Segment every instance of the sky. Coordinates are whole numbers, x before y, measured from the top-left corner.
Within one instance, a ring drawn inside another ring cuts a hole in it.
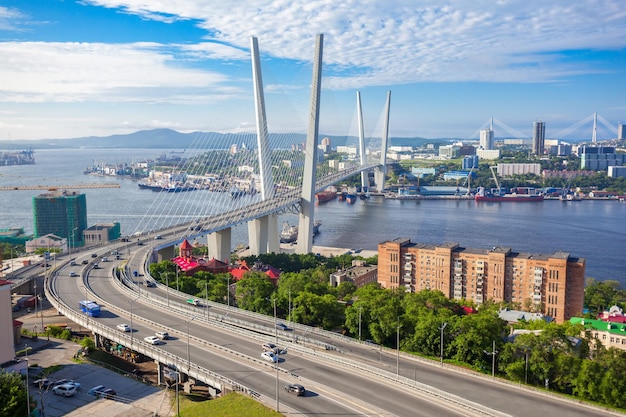
[[[0,142],[124,134],[146,129],[169,128],[182,132],[227,132],[254,131],[255,120],[250,47],[252,36],[258,38],[269,132],[306,133],[316,34],[324,34],[320,133],[330,135],[357,135],[356,92],[361,94],[366,136],[381,136],[387,91],[392,92],[389,131],[391,137],[476,138],[493,116],[495,137],[531,137],[533,121],[545,121],[547,138],[591,140],[593,112],[598,112],[598,140],[616,138],[618,121],[626,123],[626,9],[622,0],[456,0],[440,1],[400,0],[272,0],[0,0]]]

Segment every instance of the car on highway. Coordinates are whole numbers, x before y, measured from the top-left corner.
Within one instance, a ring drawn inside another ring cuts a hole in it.
[[[96,253],[92,253],[91,256],[93,258],[97,258],[98,256],[98,254]]]
[[[74,266],[76,265],[76,261],[74,259],[70,261],[70,266]]]
[[[83,265],[86,265],[90,262],[86,259],[81,262]]]
[[[275,344],[271,343],[263,343],[262,346],[263,351],[268,352],[268,351],[270,352],[277,353],[278,349],[278,348]]]
[[[118,324],[117,327],[118,330],[125,332],[129,332],[131,331],[131,327],[127,324]]]
[[[284,386],[284,388],[287,392],[295,394],[297,396],[304,396],[306,393],[305,387],[299,384],[289,384]]]
[[[275,327],[279,330],[287,331],[291,330],[288,326],[283,323],[276,323]]]
[[[162,238],[162,236],[160,235],[156,235],[155,238],[157,240],[161,240]]]
[[[146,287],[156,287],[156,283],[153,281],[149,280],[145,280],[144,283]]]
[[[169,339],[169,335],[168,332],[162,331],[155,333],[156,337],[157,337],[162,340],[166,340]]]
[[[199,300],[197,299],[188,299],[187,302],[188,303],[195,306],[200,306],[201,304]]]
[[[162,343],[164,343],[156,336],[147,336],[149,337],[145,337],[144,340],[145,341],[153,345],[158,345]]]
[[[274,352],[268,351],[266,351],[261,354],[261,358],[263,359],[271,362],[274,363],[278,362],[278,357]]]
[[[71,277],[78,277],[79,275],[79,274],[73,271],[71,271],[69,275]]]
[[[74,396],[76,394],[77,390],[76,386],[72,384],[65,384],[63,385],[59,385],[52,388],[53,394],[58,395],[66,397]]]

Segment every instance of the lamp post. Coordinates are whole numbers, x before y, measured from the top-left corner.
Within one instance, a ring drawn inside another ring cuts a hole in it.
[[[360,306],[358,307],[359,315],[358,333],[358,337],[359,343],[362,339],[362,317],[362,306]]]
[[[276,408],[277,414],[279,411],[279,384],[278,361],[278,357],[276,357],[275,367],[276,373],[276,385],[275,389],[276,393]],[[276,300],[276,294],[272,299],[273,303],[274,318],[275,342],[276,346],[278,350],[278,347],[277,317]]]
[[[230,274],[226,277],[225,277],[227,280],[227,289],[226,287],[227,293],[227,307],[230,307]]]
[[[441,333],[440,342],[440,353],[441,365],[443,368],[444,350],[444,330],[447,325],[447,323],[445,322],[441,325],[440,329]]]
[[[134,336],[133,319],[133,302],[140,298],[140,294],[137,297],[129,301],[130,305],[130,325],[131,339],[131,343],[130,348],[132,352],[133,349]]]
[[[400,347],[400,321],[398,317],[397,332],[397,359],[396,363],[397,379],[399,379],[399,367]]]
[[[186,320],[187,326],[187,348],[188,364],[187,375],[189,375],[190,367],[190,334],[189,323],[195,319],[195,316],[193,316],[188,320]]]
[[[30,408],[30,403],[29,380],[28,351],[30,349],[26,343],[25,345],[25,359],[27,363],[26,376],[26,381],[27,401],[27,409],[28,415],[29,417],[31,413]]]
[[[499,352],[495,350],[495,339],[493,342],[492,352],[484,351],[484,353],[491,356],[492,358],[492,378],[495,378],[495,362],[496,356]]]

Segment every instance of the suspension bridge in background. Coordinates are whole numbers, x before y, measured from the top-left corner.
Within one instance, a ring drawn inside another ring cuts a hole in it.
[[[174,198],[166,192],[160,192],[149,211],[166,214],[161,216],[148,215],[137,234],[155,230],[172,231],[169,235],[175,237],[155,246],[155,250],[166,252],[185,239],[207,237],[210,257],[224,261],[229,261],[231,250],[231,228],[247,222],[250,253],[256,255],[280,251],[279,215],[287,212],[299,215],[296,253],[311,253],[314,231],[316,194],[334,184],[360,173],[362,194],[372,190],[382,191],[384,184],[388,138],[388,126],[391,94],[387,93],[383,131],[377,158],[366,149],[360,93],[357,91],[357,106],[359,139],[357,158],[337,163],[333,168],[323,162],[323,155],[319,151],[319,124],[322,65],[323,35],[318,35],[316,41],[308,125],[305,144],[297,144],[297,135],[269,135],[257,38],[251,38],[251,47],[256,125],[256,134],[249,137],[227,135],[221,137],[221,146],[213,143],[216,138],[209,135],[199,139],[196,148],[184,152],[196,154],[178,165],[175,170],[163,175],[171,182],[184,180],[186,185],[195,179],[205,181],[208,176],[221,187],[218,192],[196,190],[194,186],[184,185],[179,188]],[[368,171],[375,171],[373,188],[369,183]],[[210,142],[213,151],[205,150]],[[183,223],[181,228],[180,218],[188,220]]]

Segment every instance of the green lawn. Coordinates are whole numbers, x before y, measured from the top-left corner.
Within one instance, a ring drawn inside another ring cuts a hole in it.
[[[180,396],[180,415],[186,417],[203,417],[207,416],[216,417],[237,417],[241,416],[252,417],[279,417],[283,415],[242,394],[236,393],[231,393],[213,400],[200,401],[202,402],[193,401],[193,397]],[[174,412],[176,412],[176,404],[174,404]]]

